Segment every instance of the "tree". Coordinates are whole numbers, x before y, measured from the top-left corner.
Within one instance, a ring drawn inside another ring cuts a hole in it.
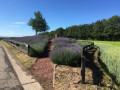
[[[59,36],[63,36],[64,35],[64,31],[66,31],[61,27],[56,29],[56,34]]]
[[[101,40],[105,39],[104,38],[103,34],[104,30],[104,23],[103,25],[102,21],[99,20],[94,23],[94,27],[93,31],[94,39]]]
[[[90,24],[76,25],[70,26],[65,29],[64,29],[61,27],[57,29],[54,31],[49,32],[48,35],[54,37],[55,34],[58,34],[58,36],[61,36],[73,38],[86,40],[86,39],[101,40],[107,40],[116,41],[120,41],[120,16],[114,15],[116,16],[112,16],[111,18],[99,20],[95,22]]]
[[[46,22],[45,18],[43,18],[41,12],[39,10],[38,12],[34,12],[35,18],[36,19],[31,18],[28,23],[29,26],[32,26],[32,29],[35,30],[37,36],[38,32],[44,32],[48,30],[49,29],[50,29]]]

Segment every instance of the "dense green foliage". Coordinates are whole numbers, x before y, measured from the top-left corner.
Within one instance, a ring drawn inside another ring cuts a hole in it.
[[[49,32],[45,33],[40,33],[43,34],[48,35],[54,37],[55,34],[58,34],[58,36],[61,36],[73,38],[87,40],[101,40],[114,41],[118,41],[120,40],[119,36],[120,38],[120,16],[119,16],[116,15],[112,17],[107,19],[99,20],[95,22],[90,24],[78,25],[71,26],[66,28],[67,29],[59,28],[54,31]]]
[[[93,42],[96,43],[94,44],[100,48],[101,56],[101,57],[103,61],[106,65],[108,68],[109,72],[115,76],[117,81],[120,83],[120,42],[110,42],[106,41],[108,42],[102,41],[97,41]]]
[[[28,25],[33,27],[31,28],[36,31],[36,36],[38,32],[44,32],[48,30],[49,28],[49,27],[46,22],[45,18],[43,18],[41,13],[40,12],[41,11],[35,12],[34,11],[35,19],[31,18],[29,21]]]
[[[59,36],[64,36],[65,29],[64,29],[61,27],[59,28],[54,31],[42,33],[39,34],[42,35],[47,35],[52,38],[56,36],[54,35],[57,34]]]

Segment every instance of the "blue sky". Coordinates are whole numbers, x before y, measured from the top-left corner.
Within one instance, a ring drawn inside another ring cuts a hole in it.
[[[32,30],[32,27],[28,26],[27,24],[30,18],[34,18],[34,12],[39,10],[45,18],[47,22],[50,27],[50,30],[48,31],[54,30],[60,27],[66,28],[72,25],[76,25],[87,24],[94,22],[98,20],[105,19],[112,17],[114,15],[119,15],[120,17],[120,0],[0,0],[0,36],[24,36],[35,35],[35,31]]]

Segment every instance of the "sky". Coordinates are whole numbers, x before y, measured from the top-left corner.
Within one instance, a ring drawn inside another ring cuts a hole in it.
[[[120,0],[0,0],[0,36],[6,36],[10,37],[12,36],[16,37],[27,36],[35,35],[35,31],[32,30],[32,27],[27,25],[28,21],[29,23],[30,18],[34,18],[34,12],[40,11],[48,24],[50,27],[50,31],[56,30],[57,28],[61,27],[65,28],[70,26],[72,25],[76,25],[89,24],[94,22],[98,20],[106,19],[111,17],[114,15],[119,15],[120,17]]]

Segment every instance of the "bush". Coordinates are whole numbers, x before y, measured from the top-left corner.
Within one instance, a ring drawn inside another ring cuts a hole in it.
[[[32,36],[20,37],[14,38],[11,40],[21,41],[19,42],[24,42],[30,45],[31,47],[28,55],[34,57],[39,57],[43,56],[45,49],[46,46],[49,41],[49,37],[44,35],[35,35],[37,36]],[[20,48],[27,49],[23,47],[22,47]]]
[[[57,42],[54,44],[54,48],[61,47],[66,47],[64,46],[69,47],[75,46],[75,43],[67,43],[63,41],[59,41],[61,42]]]
[[[30,51],[31,55],[30,53],[30,56],[35,56],[42,57],[44,54],[45,48],[49,40],[49,38],[42,38],[40,39],[28,42],[28,45],[29,43],[32,48]]]
[[[67,65],[78,65],[80,62],[81,58],[82,46],[79,45],[75,43],[77,41],[75,40],[70,38],[58,37],[59,38],[55,38],[53,42],[54,46],[54,48],[50,55],[51,61],[56,64]]]
[[[81,59],[81,51],[80,47],[76,47],[75,46],[71,47],[63,47],[53,48],[55,49],[51,52],[50,57],[52,62],[56,64],[69,65],[75,65],[79,64],[79,63]]]
[[[43,56],[46,45],[47,44],[43,43],[37,42],[39,43],[32,44],[29,52],[29,56],[34,57],[38,57]]]
[[[56,44],[58,42],[62,42],[71,43],[75,43],[76,41],[76,40],[69,38],[61,37],[57,37],[56,39],[55,37],[53,43]]]
[[[32,41],[38,41],[44,39],[48,39],[50,37],[43,35],[34,35],[36,36],[32,36],[20,37],[12,38],[12,40],[23,42],[27,42],[25,43],[29,42],[28,43]]]

